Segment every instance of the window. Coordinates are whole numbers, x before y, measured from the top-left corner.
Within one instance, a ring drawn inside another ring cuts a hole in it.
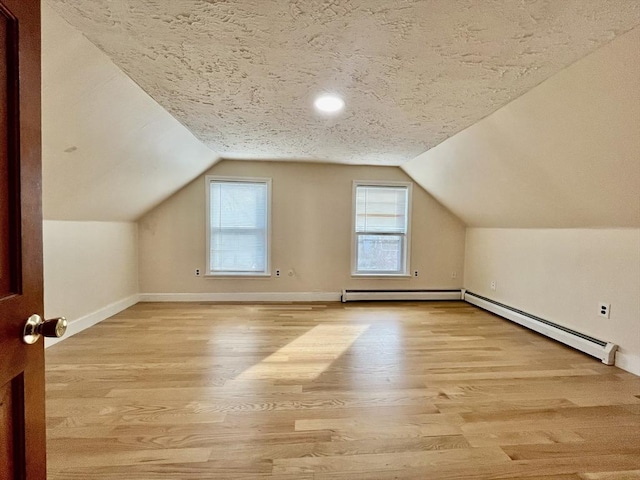
[[[357,275],[407,275],[408,268],[411,191],[411,183],[394,183],[354,182],[354,224],[353,257],[352,274]]]
[[[206,176],[207,196],[207,275],[269,275],[269,222],[271,179],[265,179],[214,177]]]

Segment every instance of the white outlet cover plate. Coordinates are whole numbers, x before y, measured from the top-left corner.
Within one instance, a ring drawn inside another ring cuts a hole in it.
[[[606,318],[610,318],[610,315],[611,305],[600,301],[599,305],[598,314],[603,317]]]

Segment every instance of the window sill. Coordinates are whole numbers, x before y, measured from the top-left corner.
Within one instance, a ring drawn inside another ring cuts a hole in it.
[[[250,279],[269,278],[272,276],[271,273],[211,273],[207,274],[204,274],[203,277],[211,279],[217,278],[234,279]]]
[[[410,278],[413,276],[410,274],[390,274],[386,273],[384,274],[362,273],[352,273],[350,277],[357,278]]]

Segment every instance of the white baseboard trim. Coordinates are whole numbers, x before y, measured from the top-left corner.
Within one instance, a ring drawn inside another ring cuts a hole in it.
[[[615,366],[622,369],[635,375],[640,376],[640,355],[635,355],[618,350],[616,353]]]
[[[63,338],[45,338],[45,348],[52,346],[90,327],[128,308],[134,305],[140,301],[138,293],[131,296],[112,303],[91,313],[76,319],[68,319],[68,328]]]
[[[340,302],[341,292],[240,292],[238,293],[143,293],[139,296],[141,302],[335,302]]]

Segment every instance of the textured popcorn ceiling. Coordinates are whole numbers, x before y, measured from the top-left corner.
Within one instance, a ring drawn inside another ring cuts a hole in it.
[[[640,23],[640,3],[636,0],[296,0],[46,0],[58,13],[110,56],[117,65],[208,146],[223,157],[312,160],[395,165],[408,161],[516,98],[555,73]],[[340,93],[346,101],[346,110],[336,118],[320,117],[311,107],[315,95],[327,91]]]

